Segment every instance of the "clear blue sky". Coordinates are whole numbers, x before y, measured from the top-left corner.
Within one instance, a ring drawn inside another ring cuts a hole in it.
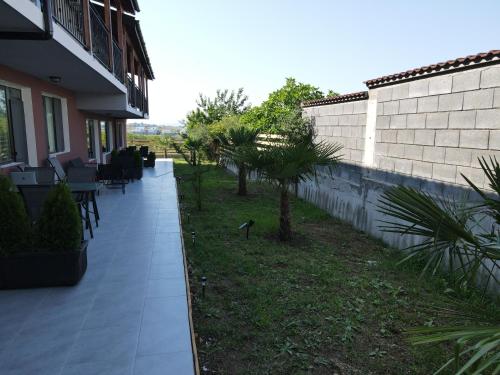
[[[500,48],[500,0],[399,0],[359,1],[311,0],[187,0],[183,1],[161,0],[141,0],[139,17],[156,77],[150,86],[150,123],[174,124],[183,119],[188,111],[194,108],[198,92],[213,95],[217,88],[235,89],[243,86],[252,104],[256,105],[265,100],[270,92],[282,86],[286,77],[293,77],[302,82],[313,84],[325,91],[331,89],[343,94],[366,89],[362,82],[376,77],[454,58]]]

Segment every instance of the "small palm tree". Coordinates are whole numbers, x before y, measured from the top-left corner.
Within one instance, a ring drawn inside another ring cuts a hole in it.
[[[380,201],[379,211],[397,220],[386,220],[381,228],[383,231],[406,235],[419,236],[423,241],[407,249],[409,254],[403,261],[416,258],[426,261],[423,272],[436,272],[444,269],[455,278],[460,287],[474,285],[482,278],[485,293],[489,287],[497,288],[500,284],[498,277],[500,266],[500,166],[496,159],[490,159],[489,163],[483,158],[479,162],[489,182],[491,193],[485,193],[464,175],[463,177],[483,200],[477,204],[469,204],[465,202],[445,202],[415,189],[399,186],[384,193]],[[437,373],[454,364],[456,374],[467,374],[500,373],[500,321],[482,322],[476,318],[475,326],[466,326],[420,328],[409,331],[414,335],[412,341],[416,344],[434,343],[454,340],[456,349],[454,358],[450,359]],[[483,223],[497,222],[491,227],[483,228]]]
[[[248,166],[244,159],[240,157],[242,154],[242,150],[246,148],[255,148],[259,130],[250,128],[246,126],[241,125],[229,129],[226,134],[221,137],[221,142],[223,146],[222,154],[225,161],[230,161],[234,163],[238,169],[238,195],[245,196],[247,193],[247,170]]]
[[[197,209],[201,211],[202,207],[202,178],[203,174],[209,171],[209,166],[203,164],[204,149],[206,146],[206,137],[204,137],[202,133],[194,132],[192,134],[185,136],[184,142],[180,144],[176,142],[172,142],[172,146],[176,151],[177,153],[181,154],[186,161],[191,166],[192,174],[188,177],[191,179],[194,192],[195,192]]]
[[[280,194],[280,209],[279,238],[283,241],[290,241],[292,236],[289,194],[290,187],[297,181],[305,181],[317,176],[317,167],[323,166],[330,169],[336,165],[340,158],[338,154],[342,146],[324,142],[314,143],[314,129],[311,123],[301,117],[294,116],[287,119],[289,126],[293,120],[303,128],[302,135],[298,138],[296,125],[287,128],[294,128],[293,137],[286,133],[279,137],[269,137],[264,141],[258,143],[257,147],[242,148],[238,153],[238,158],[246,163],[250,169],[256,172],[258,178],[269,181],[276,187]]]

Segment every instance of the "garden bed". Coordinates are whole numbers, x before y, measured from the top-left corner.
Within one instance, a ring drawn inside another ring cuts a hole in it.
[[[406,328],[448,324],[428,307],[445,305],[451,292],[445,280],[437,277],[421,279],[418,265],[398,265],[401,254],[351,227],[332,218],[322,211],[299,199],[292,199],[292,224],[296,231],[292,243],[282,244],[275,238],[278,224],[278,196],[268,185],[249,183],[249,197],[236,196],[237,180],[221,169],[215,169],[204,175],[203,210],[197,212],[190,181],[182,181],[180,186],[183,196],[183,229],[190,270],[194,325],[203,374],[429,374],[438,369],[453,352],[447,345],[412,347],[407,341]],[[255,221],[248,241],[239,225],[251,219]],[[185,163],[175,162],[176,175],[189,174],[189,168]],[[473,296],[460,307],[465,311],[476,302]],[[204,297],[200,281],[204,275],[208,282]],[[196,232],[196,246],[192,242],[191,231]]]

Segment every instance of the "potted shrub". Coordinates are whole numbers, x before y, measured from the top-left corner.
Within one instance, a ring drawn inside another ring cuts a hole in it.
[[[135,150],[133,154],[134,160],[134,170],[133,177],[139,180],[142,179],[143,175],[143,159],[139,151]]]
[[[1,245],[5,247],[0,258],[0,287],[4,289],[38,287],[61,286],[68,286],[77,284],[84,274],[87,267],[87,242],[81,240],[82,230],[81,219],[78,210],[68,187],[64,184],[58,184],[49,193],[44,203],[40,217],[32,232],[24,207],[19,210],[19,197],[16,193],[0,191],[0,204],[5,206],[7,199],[15,202],[16,211],[11,210],[8,215],[2,215],[13,221],[18,221],[28,233],[34,232],[32,242],[28,239],[17,243],[22,235],[21,229],[16,229],[9,233],[2,233],[2,238],[7,237],[12,238],[7,243],[4,239]]]
[[[144,167],[149,167],[154,168],[155,166],[155,164],[156,156],[154,152],[149,152],[148,156],[147,154],[147,158],[144,162]]]

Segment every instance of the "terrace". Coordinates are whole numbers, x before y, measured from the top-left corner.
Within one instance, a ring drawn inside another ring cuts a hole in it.
[[[194,374],[194,369],[183,248],[180,232],[176,187],[171,161],[158,161],[155,170],[145,170],[143,180],[128,185],[124,196],[120,190],[102,189],[98,201],[101,219],[88,248],[88,270],[76,287],[0,291],[3,320],[0,330],[0,366],[3,374],[142,374]]]

